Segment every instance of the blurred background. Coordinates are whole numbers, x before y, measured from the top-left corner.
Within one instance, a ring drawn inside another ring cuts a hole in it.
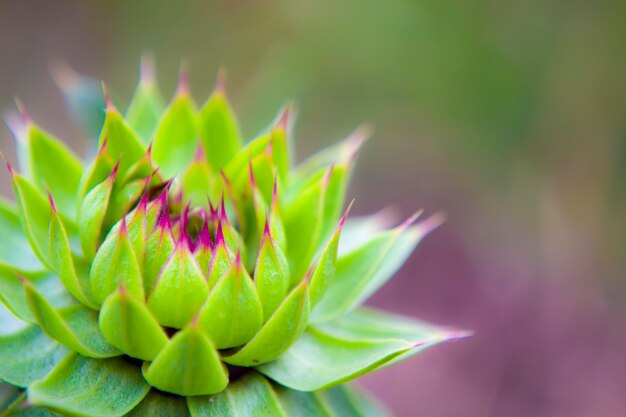
[[[63,59],[81,72],[106,80],[120,108],[128,101],[137,78],[139,54],[149,49],[156,57],[161,87],[167,96],[173,92],[181,57],[190,59],[192,88],[199,103],[210,93],[218,67],[227,67],[229,94],[248,139],[269,122],[285,99],[294,99],[299,113],[295,132],[299,158],[340,139],[365,120],[375,127],[375,134],[362,150],[350,194],[357,199],[355,213],[368,214],[391,204],[403,218],[418,208],[446,211],[449,221],[422,243],[406,266],[369,304],[445,325],[474,330],[476,336],[427,351],[403,364],[376,373],[361,380],[399,416],[615,417],[626,415],[626,105],[626,3],[622,1],[486,0],[202,1],[159,2],[146,0],[97,2],[0,0],[0,112],[13,111],[13,96],[18,95],[37,122],[82,152],[81,133],[70,119],[48,70],[49,63]],[[5,125],[0,128],[0,149],[14,161],[14,143]],[[11,196],[7,172],[0,173],[0,194]]]

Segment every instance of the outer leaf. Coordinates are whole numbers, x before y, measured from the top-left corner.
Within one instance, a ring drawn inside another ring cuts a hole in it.
[[[152,363],[144,363],[143,374],[150,384],[164,391],[186,396],[214,394],[223,390],[228,384],[228,371],[220,360],[219,355],[208,337],[198,328],[197,323],[192,322],[190,326],[178,332]]]
[[[0,379],[20,387],[26,387],[48,374],[57,363],[69,353],[68,349],[46,336],[38,326],[26,323],[16,318],[0,303]]]
[[[49,267],[50,263],[49,251],[47,245],[50,207],[49,203],[33,185],[22,176],[14,172],[10,169],[14,191],[18,205],[20,221],[33,250],[42,263]]]
[[[104,219],[108,208],[116,172],[114,171],[109,177],[88,192],[81,203],[78,212],[79,236],[84,255],[89,260],[93,259],[101,242]]]
[[[160,392],[156,390],[151,390],[141,403],[125,416],[129,417],[189,417],[190,415],[185,398]]]
[[[55,413],[45,409],[46,408],[34,407],[30,407],[23,410],[18,410],[9,414],[8,417],[63,417],[60,415]]]
[[[267,224],[255,268],[254,277],[254,282],[256,286],[263,309],[264,322],[268,320],[283,301],[287,294],[290,286],[289,267],[287,260],[281,249],[271,236],[269,224]]]
[[[255,373],[248,373],[240,379],[230,384],[227,389],[212,397],[191,397],[187,398],[192,417],[219,417],[242,416],[269,417],[287,417],[270,384],[261,376]]]
[[[403,355],[412,354],[439,343],[459,337],[461,334],[444,330],[418,322],[412,322],[405,318],[362,309],[349,314],[333,323],[329,323],[316,327],[310,327],[288,351],[275,361],[259,366],[258,370],[279,383],[293,389],[311,391],[322,389],[345,382],[382,366]]]
[[[196,110],[193,101],[185,89],[178,93],[159,122],[154,134],[152,153],[152,158],[155,164],[165,177],[171,177],[178,174],[182,174],[187,166],[192,160],[197,147]]]
[[[45,378],[31,385],[28,389],[28,397],[30,402],[67,414],[81,416],[106,417],[116,417],[124,415],[135,407],[147,394],[150,388],[142,377],[138,367],[129,365],[123,358],[116,358],[101,360],[92,359],[76,354],[72,354],[67,357]]]
[[[97,313],[79,305],[55,309],[30,283],[23,281],[24,289],[29,307],[33,316],[44,332],[51,337],[73,350],[87,356],[97,358],[105,358],[119,355],[120,353],[103,339],[97,324]]]
[[[109,296],[103,305],[99,315],[99,325],[105,339],[115,347],[130,356],[144,360],[153,360],[165,346],[168,341],[167,336],[157,321],[144,304],[136,300],[121,285],[117,292]]]
[[[381,211],[369,216],[364,216],[347,219],[343,229],[338,252],[340,258],[356,249],[372,238],[375,235],[390,227],[394,224],[393,214],[390,209],[384,209]]]
[[[238,255],[230,270],[220,279],[212,290],[199,316],[199,325],[211,338],[217,348],[221,349],[240,346],[250,341],[261,327],[263,322],[262,309],[260,301],[253,283],[244,268]]]
[[[319,398],[331,409],[334,415],[352,417],[383,417],[392,415],[388,411],[379,404],[366,396],[357,390],[346,385],[342,385],[314,394]]]
[[[64,226],[57,212],[53,201],[50,200],[51,206],[50,233],[50,252],[51,262],[55,271],[58,275],[66,288],[76,299],[84,305],[93,309],[97,309],[97,305],[93,303],[91,296],[91,291],[88,273],[84,271],[77,272],[74,261],[74,257],[71,250],[68,236]]]
[[[420,240],[441,221],[437,218],[432,218],[412,227],[408,225],[413,221],[413,217],[399,227],[378,235],[363,245],[338,260],[334,278],[329,283],[324,295],[319,301],[313,312],[311,321],[315,323],[326,322],[336,318],[360,305],[390,279],[406,260]]]
[[[195,259],[185,244],[179,241],[174,253],[161,272],[147,301],[147,305],[157,318],[161,325],[180,329],[188,324],[204,303],[209,292],[207,283]]]
[[[273,315],[250,342],[234,354],[223,359],[227,363],[240,366],[253,366],[274,360],[284,353],[300,336],[307,326],[310,307],[307,282],[303,281],[300,285],[293,289]]]
[[[13,207],[6,202],[0,199],[0,237],[0,265],[10,265],[19,271],[27,274],[43,270],[45,269],[33,251],[26,236],[22,230],[17,212]]]
[[[293,417],[324,417],[345,416],[342,414],[332,414],[322,400],[314,393],[303,392],[289,389],[275,384],[274,388],[278,396],[282,406],[288,416]]]
[[[218,81],[218,85],[213,93],[200,111],[198,117],[200,137],[203,144],[207,152],[206,156],[212,168],[216,171],[225,166],[237,153],[241,145],[241,140],[239,130],[235,116],[227,101],[220,81]]]
[[[141,68],[140,79],[132,98],[126,113],[126,122],[131,126],[146,145],[152,139],[152,134],[164,110],[165,106],[163,99],[157,86],[154,78],[154,64],[152,58],[143,55],[141,63]]]
[[[145,147],[136,134],[110,102],[107,103],[106,115],[99,141],[99,147],[106,141],[109,153],[114,160],[120,160],[120,169],[122,174],[145,154]]]

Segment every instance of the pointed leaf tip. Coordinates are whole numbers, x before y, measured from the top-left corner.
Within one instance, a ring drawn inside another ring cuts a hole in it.
[[[226,76],[227,78],[226,70],[223,66],[218,69],[214,90],[214,94],[224,95],[226,90]]]
[[[104,81],[102,81],[102,89],[106,107],[105,109],[107,112],[111,111],[115,111],[116,109],[110,97],[108,89]]]
[[[145,52],[141,54],[140,63],[140,82],[146,85],[150,85],[154,84],[155,80],[155,62],[154,57],[150,52]]]

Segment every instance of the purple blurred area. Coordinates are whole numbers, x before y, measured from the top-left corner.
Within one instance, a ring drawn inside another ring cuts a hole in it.
[[[343,137],[365,120],[376,129],[360,156],[350,194],[356,198],[355,213],[368,214],[391,204],[402,217],[423,206],[428,215],[442,209],[449,221],[425,239],[401,271],[368,304],[445,325],[475,331],[475,336],[429,350],[403,363],[368,376],[360,380],[399,416],[452,417],[617,417],[626,415],[626,38],[626,3],[615,0],[593,2],[452,0],[364,0],[293,2],[283,0],[220,2],[155,2],[146,0],[97,2],[4,0],[0,3],[0,112],[14,111],[13,96],[18,94],[35,121],[82,152],[81,133],[70,120],[47,68],[60,59],[81,71],[106,81],[120,107],[128,100],[137,77],[139,54],[146,49],[155,54],[164,93],[172,93],[181,57],[190,59],[192,85],[199,103],[209,94],[218,67],[227,67],[229,92],[248,138],[270,121],[284,100],[294,99],[299,113],[296,136],[300,158]],[[0,148],[10,162],[15,160],[13,140],[4,125],[0,129]],[[7,172],[0,173],[0,195],[11,197]]]

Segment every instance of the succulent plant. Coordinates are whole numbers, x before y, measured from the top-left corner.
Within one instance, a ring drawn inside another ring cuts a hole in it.
[[[397,271],[421,239],[440,222],[436,216],[414,225],[417,215],[391,229],[381,215],[351,219],[344,210],[346,189],[365,132],[358,130],[346,140],[307,159],[295,167],[291,147],[291,108],[287,105],[266,131],[244,145],[220,77],[212,94],[199,110],[190,94],[184,71],[170,105],[165,106],[154,80],[152,66],[144,62],[139,84],[124,116],[118,111],[104,91],[94,91],[87,78],[62,74],[59,78],[71,108],[97,137],[97,148],[86,166],[68,147],[34,123],[23,109],[7,119],[17,143],[19,171],[7,164],[17,203],[0,203],[0,379],[6,383],[0,414],[14,416],[224,416],[237,415],[274,416],[353,416],[383,414],[382,408],[354,388],[342,384],[368,372],[393,364],[438,343],[463,334],[367,308],[361,305]]]

